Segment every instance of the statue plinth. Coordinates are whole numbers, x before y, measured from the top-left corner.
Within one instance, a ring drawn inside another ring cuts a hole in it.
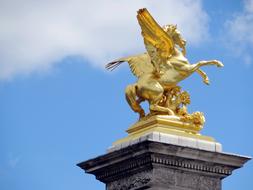
[[[115,145],[109,149],[107,154],[89,160],[78,164],[86,173],[95,175],[98,180],[106,184],[106,190],[119,190],[123,189],[134,190],[148,189],[153,190],[180,190],[184,189],[191,190],[220,190],[222,179],[232,174],[232,171],[243,166],[250,158],[245,156],[241,156],[222,152],[220,143],[199,139],[181,136],[164,134],[159,132],[152,132],[138,138]]]
[[[146,117],[133,125],[128,129],[127,130],[128,136],[113,143],[113,145],[115,145],[123,143],[129,141],[134,140],[146,134],[153,132],[159,132],[165,134],[175,135],[179,136],[192,138],[204,140],[212,142],[216,141],[214,139],[214,138],[208,136],[204,136],[199,133],[200,131],[203,127],[202,125],[198,125],[191,123],[182,121],[178,116],[164,115],[152,115],[154,116]]]

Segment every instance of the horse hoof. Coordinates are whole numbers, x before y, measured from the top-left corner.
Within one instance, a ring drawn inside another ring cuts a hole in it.
[[[217,67],[224,67],[224,66],[219,60],[217,63]]]
[[[203,81],[206,85],[210,85],[210,81],[209,80],[205,80]]]

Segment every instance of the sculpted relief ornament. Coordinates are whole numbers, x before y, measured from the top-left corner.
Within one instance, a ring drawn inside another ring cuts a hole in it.
[[[203,78],[203,82],[208,85],[209,81],[208,76],[200,68],[206,65],[214,65],[218,67],[224,67],[221,62],[216,60],[200,61],[194,64],[190,64],[186,57],[186,42],[182,37],[176,25],[166,25],[162,27],[158,24],[150,14],[146,8],[138,10],[137,19],[141,28],[141,32],[147,52],[141,54],[118,59],[107,64],[106,67],[109,70],[113,70],[124,62],[128,62],[129,65],[132,72],[137,78],[137,82],[127,86],[125,91],[126,99],[133,111],[139,114],[139,123],[147,121],[153,117],[158,116],[167,122],[171,126],[179,129],[181,128],[187,132],[197,134],[203,127],[205,120],[203,113],[201,112],[188,113],[187,107],[190,103],[190,96],[187,92],[182,90],[178,83],[196,72]],[[150,113],[146,114],[140,103],[146,100],[149,104]]]

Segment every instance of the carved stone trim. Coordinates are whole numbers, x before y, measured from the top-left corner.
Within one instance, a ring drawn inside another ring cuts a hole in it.
[[[206,190],[221,190],[221,180],[232,173],[233,170],[242,167],[244,163],[250,159],[249,157],[241,156],[225,153],[207,151],[170,144],[148,141],[144,141],[137,144],[132,145],[117,151],[112,152],[78,164],[83,169],[88,173],[95,175],[97,179],[107,184],[107,190],[118,190],[157,189],[161,190],[172,189],[184,189],[193,190],[197,189]]]
[[[114,178],[119,178],[128,174],[132,174],[138,172],[134,170],[139,170],[143,167],[141,166],[147,165],[151,163],[151,157],[148,155],[133,159],[126,161],[123,162],[125,163],[118,163],[110,167],[106,168],[104,168],[102,172],[98,172],[96,176],[98,180],[105,181],[111,181],[116,179]]]
[[[154,163],[155,164],[160,164],[177,168],[179,169],[179,168],[191,170],[198,172],[203,172],[213,174],[217,174],[223,176],[231,175],[232,173],[233,168],[231,168],[221,165],[203,162],[187,159],[183,159],[179,157],[168,156],[152,154],[148,154],[148,155],[143,156],[126,160],[122,163],[117,163],[106,168],[103,168],[103,170],[96,173],[96,176],[98,180],[110,182],[111,181],[116,180],[128,175],[132,175],[135,173],[139,172],[144,169],[152,168]]]
[[[192,160],[182,159],[175,157],[166,157],[154,156],[154,154],[151,158],[151,161],[154,163],[166,165],[171,166],[179,167],[193,170],[207,172],[225,175],[231,175],[232,173],[232,168],[225,167],[220,165],[212,165],[202,162],[204,163],[194,161]]]

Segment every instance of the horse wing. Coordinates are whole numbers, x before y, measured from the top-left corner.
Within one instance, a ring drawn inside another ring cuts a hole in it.
[[[157,70],[158,65],[165,62],[172,56],[172,55],[174,51],[174,43],[172,39],[158,24],[153,18],[147,10],[148,9],[141,9],[138,11],[137,18],[142,31],[142,35],[144,39],[144,43],[147,51],[151,58],[152,62]]]
[[[150,73],[153,72],[154,68],[152,64],[151,65],[151,60],[149,55],[147,53],[143,53],[143,54],[118,59],[109,63],[104,67],[109,70],[113,70],[118,67],[121,63],[125,62],[129,62],[128,63],[132,72],[135,76],[139,78],[142,75],[146,73]]]

